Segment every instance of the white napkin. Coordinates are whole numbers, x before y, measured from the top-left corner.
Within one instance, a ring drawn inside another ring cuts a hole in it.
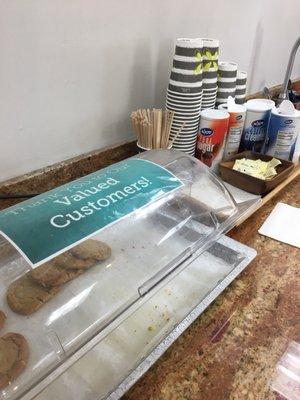
[[[300,208],[293,207],[289,205],[279,202],[275,207],[269,216],[258,231],[261,234],[270,237],[274,239],[300,248]]]

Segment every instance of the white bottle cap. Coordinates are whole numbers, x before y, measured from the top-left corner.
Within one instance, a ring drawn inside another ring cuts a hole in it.
[[[229,96],[227,100],[227,103],[220,104],[218,107],[219,110],[226,110],[230,113],[242,113],[246,112],[246,108],[245,106],[240,104],[236,104],[234,98],[231,96]]]
[[[224,110],[214,109],[206,109],[202,111],[201,112],[200,116],[208,120],[220,120],[229,118],[229,116],[230,116],[228,112]]]
[[[273,100],[265,99],[250,99],[252,100],[248,100],[245,105],[247,109],[248,110],[253,111],[257,111],[261,112],[262,111],[266,111],[270,110],[275,107],[275,103]]]

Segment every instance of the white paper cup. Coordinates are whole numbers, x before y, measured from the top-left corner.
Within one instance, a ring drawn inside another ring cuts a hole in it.
[[[194,136],[196,137],[191,140],[187,141],[182,141],[178,139],[178,138],[174,140],[173,144],[179,147],[186,147],[184,148],[188,147],[190,148],[194,146],[197,140],[197,136]],[[169,139],[172,141],[172,138]]]
[[[183,128],[183,133],[188,134],[188,133],[192,133],[197,129],[198,123],[198,122],[194,124],[192,125],[194,126],[186,125]],[[177,131],[178,129],[182,127],[182,124],[172,124],[171,130],[173,131]]]
[[[216,107],[214,106],[204,106],[203,105],[202,110],[213,109]]]
[[[202,95],[201,97],[194,99],[193,97],[192,99],[188,98],[184,99],[185,98],[180,98],[172,97],[168,95],[166,97],[166,101],[171,102],[175,104],[187,104],[185,105],[194,104],[199,104],[201,101],[203,97]]]
[[[217,99],[213,99],[213,100],[204,101],[202,102],[202,106],[205,105],[211,104],[215,104],[216,100]]]
[[[171,98],[168,96],[167,95],[166,102],[168,102],[175,105],[177,104],[180,105],[180,104],[185,105],[195,105],[195,106],[201,103],[202,99],[202,97],[199,97],[201,98],[194,100],[196,99],[189,100],[177,99]]]
[[[172,94],[173,95],[177,95],[183,97],[194,97],[194,98],[202,96],[202,87],[201,87],[196,91],[195,92],[189,91],[191,92],[185,91],[181,91],[181,89],[177,88],[179,90],[176,90],[176,91],[169,88],[168,89],[168,93]]]
[[[188,113],[196,112],[200,109],[201,105],[201,103],[198,104],[200,105],[186,105],[174,104],[167,101],[166,104],[168,109],[180,112],[190,112]]]
[[[151,148],[146,148],[142,146],[137,142],[136,144],[138,148],[138,153],[140,153],[151,150]]]
[[[174,143],[173,146],[174,149],[186,152],[193,152],[191,151],[195,152],[196,148],[196,144],[190,145],[192,146],[183,147],[179,145]]]
[[[195,118],[197,119],[190,119],[192,120],[184,119],[179,119],[173,120],[172,127],[180,126],[181,127],[184,122],[185,124],[184,128],[189,129],[187,128],[195,127],[198,123],[199,125],[199,117]]]
[[[201,102],[203,95],[202,95],[198,97],[191,97],[193,98],[187,97],[178,97],[171,95],[168,93],[167,92],[166,100],[177,103],[189,104],[190,103],[197,103]]]
[[[184,133],[181,132],[181,135],[179,137],[183,139],[181,140],[191,140],[196,134],[197,136],[198,130],[199,129],[195,129],[194,132]],[[175,130],[170,132],[170,135],[175,136],[177,134],[177,130]]]
[[[180,112],[181,110],[185,112],[188,111],[193,112],[191,113],[196,113],[199,109],[201,106],[202,102],[196,105],[182,105],[178,104],[174,105],[167,102],[166,105],[167,108],[171,108],[173,110]]]
[[[209,97],[204,97],[202,101],[202,105],[204,102],[209,102],[214,101],[216,100],[217,96],[207,96]]]
[[[199,119],[200,111],[195,112],[197,113],[189,113],[191,114],[186,113],[176,112],[174,117],[173,120],[178,121],[184,121],[191,122],[189,121]]]
[[[203,105],[203,102],[214,101],[216,100],[217,96],[211,96],[209,97],[204,97],[202,101],[202,103]]]
[[[185,125],[184,129],[191,128],[199,122],[199,117],[196,118],[191,120],[177,118],[173,118],[172,126],[174,125],[181,126],[185,121]]]
[[[196,130],[197,132],[198,124],[198,123],[191,127],[185,125],[182,131],[182,135],[192,135]],[[176,132],[180,129],[182,125],[173,125],[172,123],[171,132]]]
[[[212,95],[217,93],[217,88],[213,88],[211,89],[204,89],[203,92],[203,96]]]
[[[138,148],[138,153],[141,153],[147,151],[152,150],[152,148],[146,148],[142,146],[137,142],[136,144]],[[172,146],[170,144],[167,148],[167,149],[171,149]],[[165,150],[164,148],[160,148],[161,150]]]

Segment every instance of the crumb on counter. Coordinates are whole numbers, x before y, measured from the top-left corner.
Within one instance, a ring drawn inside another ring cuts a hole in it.
[[[150,332],[155,330],[155,327],[150,325],[149,327],[148,325],[148,331]]]

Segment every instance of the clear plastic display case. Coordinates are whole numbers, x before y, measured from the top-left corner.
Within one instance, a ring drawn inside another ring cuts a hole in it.
[[[66,254],[90,239],[106,243],[111,249],[111,256],[101,261],[94,261],[92,266],[75,275],[66,283],[60,286],[56,294],[30,315],[21,315],[13,311],[7,301],[7,294],[11,284],[26,275],[31,276],[34,267],[10,245],[8,239],[2,236],[0,244],[0,309],[8,316],[0,333],[0,337],[12,331],[23,335],[29,346],[29,357],[21,373],[0,391],[0,399],[32,398],[37,395],[40,399],[55,398],[60,399],[57,390],[65,388],[61,393],[64,399],[73,398],[72,380],[76,375],[81,388],[76,391],[77,399],[105,398],[141,364],[172,330],[224,280],[242,263],[244,267],[254,255],[246,256],[246,246],[242,247],[242,252],[230,249],[234,242],[229,239],[225,244],[223,236],[251,207],[255,207],[257,200],[246,201],[237,205],[231,195],[216,175],[207,167],[193,157],[170,150],[145,152],[136,157],[159,165],[170,172],[183,183],[180,187],[166,193],[158,192],[148,204],[138,208],[121,217],[81,242],[67,247]],[[176,286],[190,300],[172,302],[172,315],[152,336],[149,321],[141,325],[135,320],[140,312],[145,319],[155,297],[157,307],[163,301],[159,294],[167,284]],[[129,329],[134,325],[137,336],[131,334],[127,361],[132,355],[132,364],[124,363],[114,370],[114,358],[120,360],[125,355],[114,339],[115,348],[107,342],[120,330]],[[116,371],[104,379],[100,387],[88,386],[86,374],[95,374],[104,362],[105,369]],[[64,379],[69,382],[68,386],[63,385]],[[80,363],[84,363],[85,367],[80,368]]]

